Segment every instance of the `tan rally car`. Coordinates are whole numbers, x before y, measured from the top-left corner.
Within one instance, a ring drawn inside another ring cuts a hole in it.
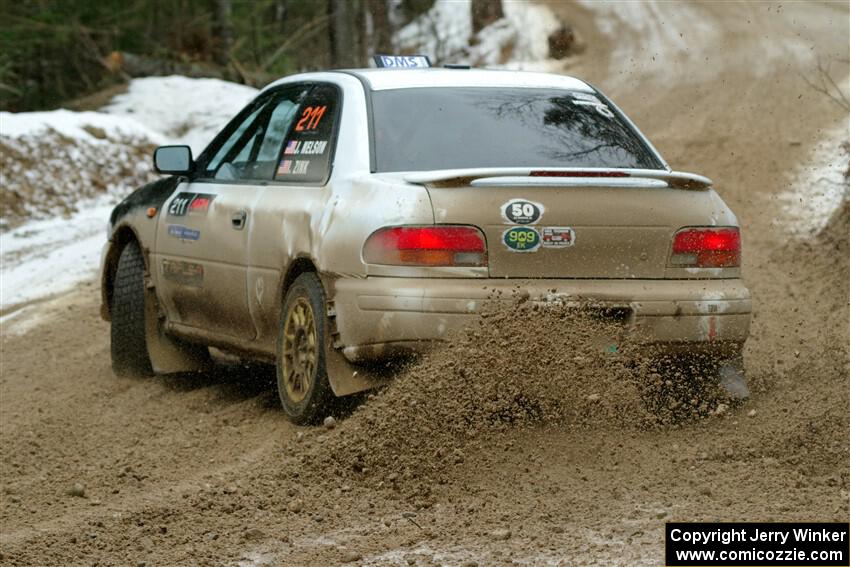
[[[592,86],[567,76],[519,72],[429,68],[425,69],[372,69],[298,74],[268,85],[194,160],[187,146],[158,147],[154,165],[169,177],[139,189],[113,210],[102,265],[103,316],[112,323],[112,364],[117,375],[198,370],[212,346],[249,358],[276,363],[280,397],[287,416],[300,424],[324,417],[333,399],[372,387],[375,383],[363,363],[419,352],[470,321],[494,290],[522,290],[532,298],[563,297],[592,298],[618,307],[622,322],[665,353],[708,352],[722,369],[741,372],[740,354],[750,325],[751,296],[740,278],[741,243],[737,219],[705,177],[672,171],[653,147],[619,109]]]

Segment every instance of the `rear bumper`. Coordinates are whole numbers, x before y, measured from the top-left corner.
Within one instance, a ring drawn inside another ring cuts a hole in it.
[[[739,352],[748,335],[752,305],[749,291],[740,279],[694,280],[665,280],[461,279],[370,277],[365,279],[341,278],[335,282],[334,305],[339,343],[348,359],[355,362],[382,358],[398,353],[423,351],[452,332],[471,324],[484,304],[498,297],[497,301],[510,301],[519,294],[533,300],[574,300],[589,299],[624,308],[624,324],[634,331],[637,340],[672,352],[702,350]]]

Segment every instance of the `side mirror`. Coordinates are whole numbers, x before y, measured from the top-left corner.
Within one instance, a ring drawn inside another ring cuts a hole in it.
[[[184,175],[191,173],[193,162],[191,148],[185,145],[176,145],[172,146],[161,146],[157,148],[154,153],[154,166],[156,171],[163,174]]]

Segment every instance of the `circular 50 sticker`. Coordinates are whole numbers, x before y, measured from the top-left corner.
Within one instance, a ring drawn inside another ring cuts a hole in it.
[[[543,213],[544,207],[540,204],[522,199],[514,199],[502,205],[501,210],[502,216],[506,222],[517,224],[534,224],[539,220]]]

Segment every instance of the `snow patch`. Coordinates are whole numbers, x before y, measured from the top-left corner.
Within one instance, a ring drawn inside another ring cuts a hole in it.
[[[259,93],[258,89],[218,79],[199,79],[176,76],[142,78],[131,81],[127,92],[116,96],[102,111],[111,115],[133,118],[165,136],[173,144],[186,144],[192,148],[193,155],[197,156],[230,119]]]
[[[846,145],[850,136],[850,131],[846,122],[827,132],[812,150],[804,165],[798,167],[792,175],[792,189],[778,195],[786,219],[780,222],[789,227],[794,236],[805,239],[820,233],[828,224],[834,215],[839,214],[844,207],[850,207],[850,190],[846,173],[850,164],[850,150]]]
[[[0,310],[5,311],[11,307],[67,291],[76,285],[91,278],[98,268],[101,248],[106,241],[106,224],[115,201],[107,196],[91,203],[69,218],[56,218],[31,222],[0,235],[0,264],[2,268],[0,279]]]
[[[538,64],[545,64],[549,58],[549,48],[548,39],[551,34],[559,29],[563,25],[548,7],[524,1],[512,1],[508,0],[503,2],[503,10],[505,18],[514,30],[516,35],[514,49],[508,61],[509,66],[527,63]]]
[[[597,26],[602,33],[613,39],[614,49],[611,55],[612,65],[630,68],[639,65],[641,73],[672,75],[680,72],[673,64],[681,60],[687,60],[690,69],[694,61],[704,56],[705,48],[718,42],[721,36],[717,27],[713,25],[712,18],[697,5],[682,3],[669,4],[655,0],[637,2],[578,0],[579,4],[594,12]]]
[[[437,0],[430,10],[400,30],[394,38],[398,51],[423,53],[430,56],[434,64],[453,63],[533,70],[549,70],[554,60],[548,60],[548,37],[562,25],[548,7],[520,0],[503,0],[504,17],[472,36],[471,0]]]
[[[44,322],[48,317],[37,308],[40,306],[30,305],[0,317],[0,326],[4,335],[20,336],[24,335]]]
[[[628,86],[635,76],[653,75],[664,80],[716,81],[716,66],[705,63],[713,61],[728,49],[730,38],[754,37],[746,51],[748,59],[755,62],[750,68],[754,77],[762,77],[774,71],[776,66],[765,64],[770,61],[791,62],[808,65],[815,57],[811,42],[807,9],[805,3],[771,7],[758,3],[745,3],[735,8],[739,17],[734,21],[727,18],[719,20],[712,5],[661,0],[623,1],[619,0],[578,0],[579,4],[593,13],[597,29],[612,40],[613,50],[610,56],[610,77]],[[790,33],[783,34],[782,41],[765,41],[752,31],[751,24],[754,14],[766,9],[790,14],[783,19],[777,19],[765,33],[766,38],[784,25]]]
[[[120,116],[113,116],[99,112],[77,112],[61,109],[52,111],[15,113],[0,112],[0,137],[14,139],[41,136],[52,131],[62,135],[76,142],[100,145],[115,143],[109,138],[136,138],[163,144],[166,138],[135,120],[129,120]]]
[[[235,564],[239,567],[254,567],[274,564],[275,555],[269,552],[257,551],[252,551],[243,554],[239,561]]]
[[[3,172],[0,228],[6,229],[29,219],[71,214],[89,200],[107,194],[118,198],[127,193],[130,187],[139,186],[154,179],[150,158],[153,148],[166,139],[130,119],[109,116],[93,112],[78,113],[62,111],[14,114],[3,113],[0,137],[0,168]]]
[[[113,205],[134,189],[157,178],[152,169],[152,151],[155,146],[166,143],[187,143],[198,154],[211,138],[256,95],[257,89],[213,79],[192,79],[184,77],[156,77],[132,80],[128,92],[115,98],[103,112],[74,112],[66,110],[23,113],[0,112],[0,167],[3,173],[2,182],[0,229],[6,229],[0,235],[0,309],[7,311],[45,297],[62,293],[93,277],[98,268],[100,252],[106,240],[106,225]]]

